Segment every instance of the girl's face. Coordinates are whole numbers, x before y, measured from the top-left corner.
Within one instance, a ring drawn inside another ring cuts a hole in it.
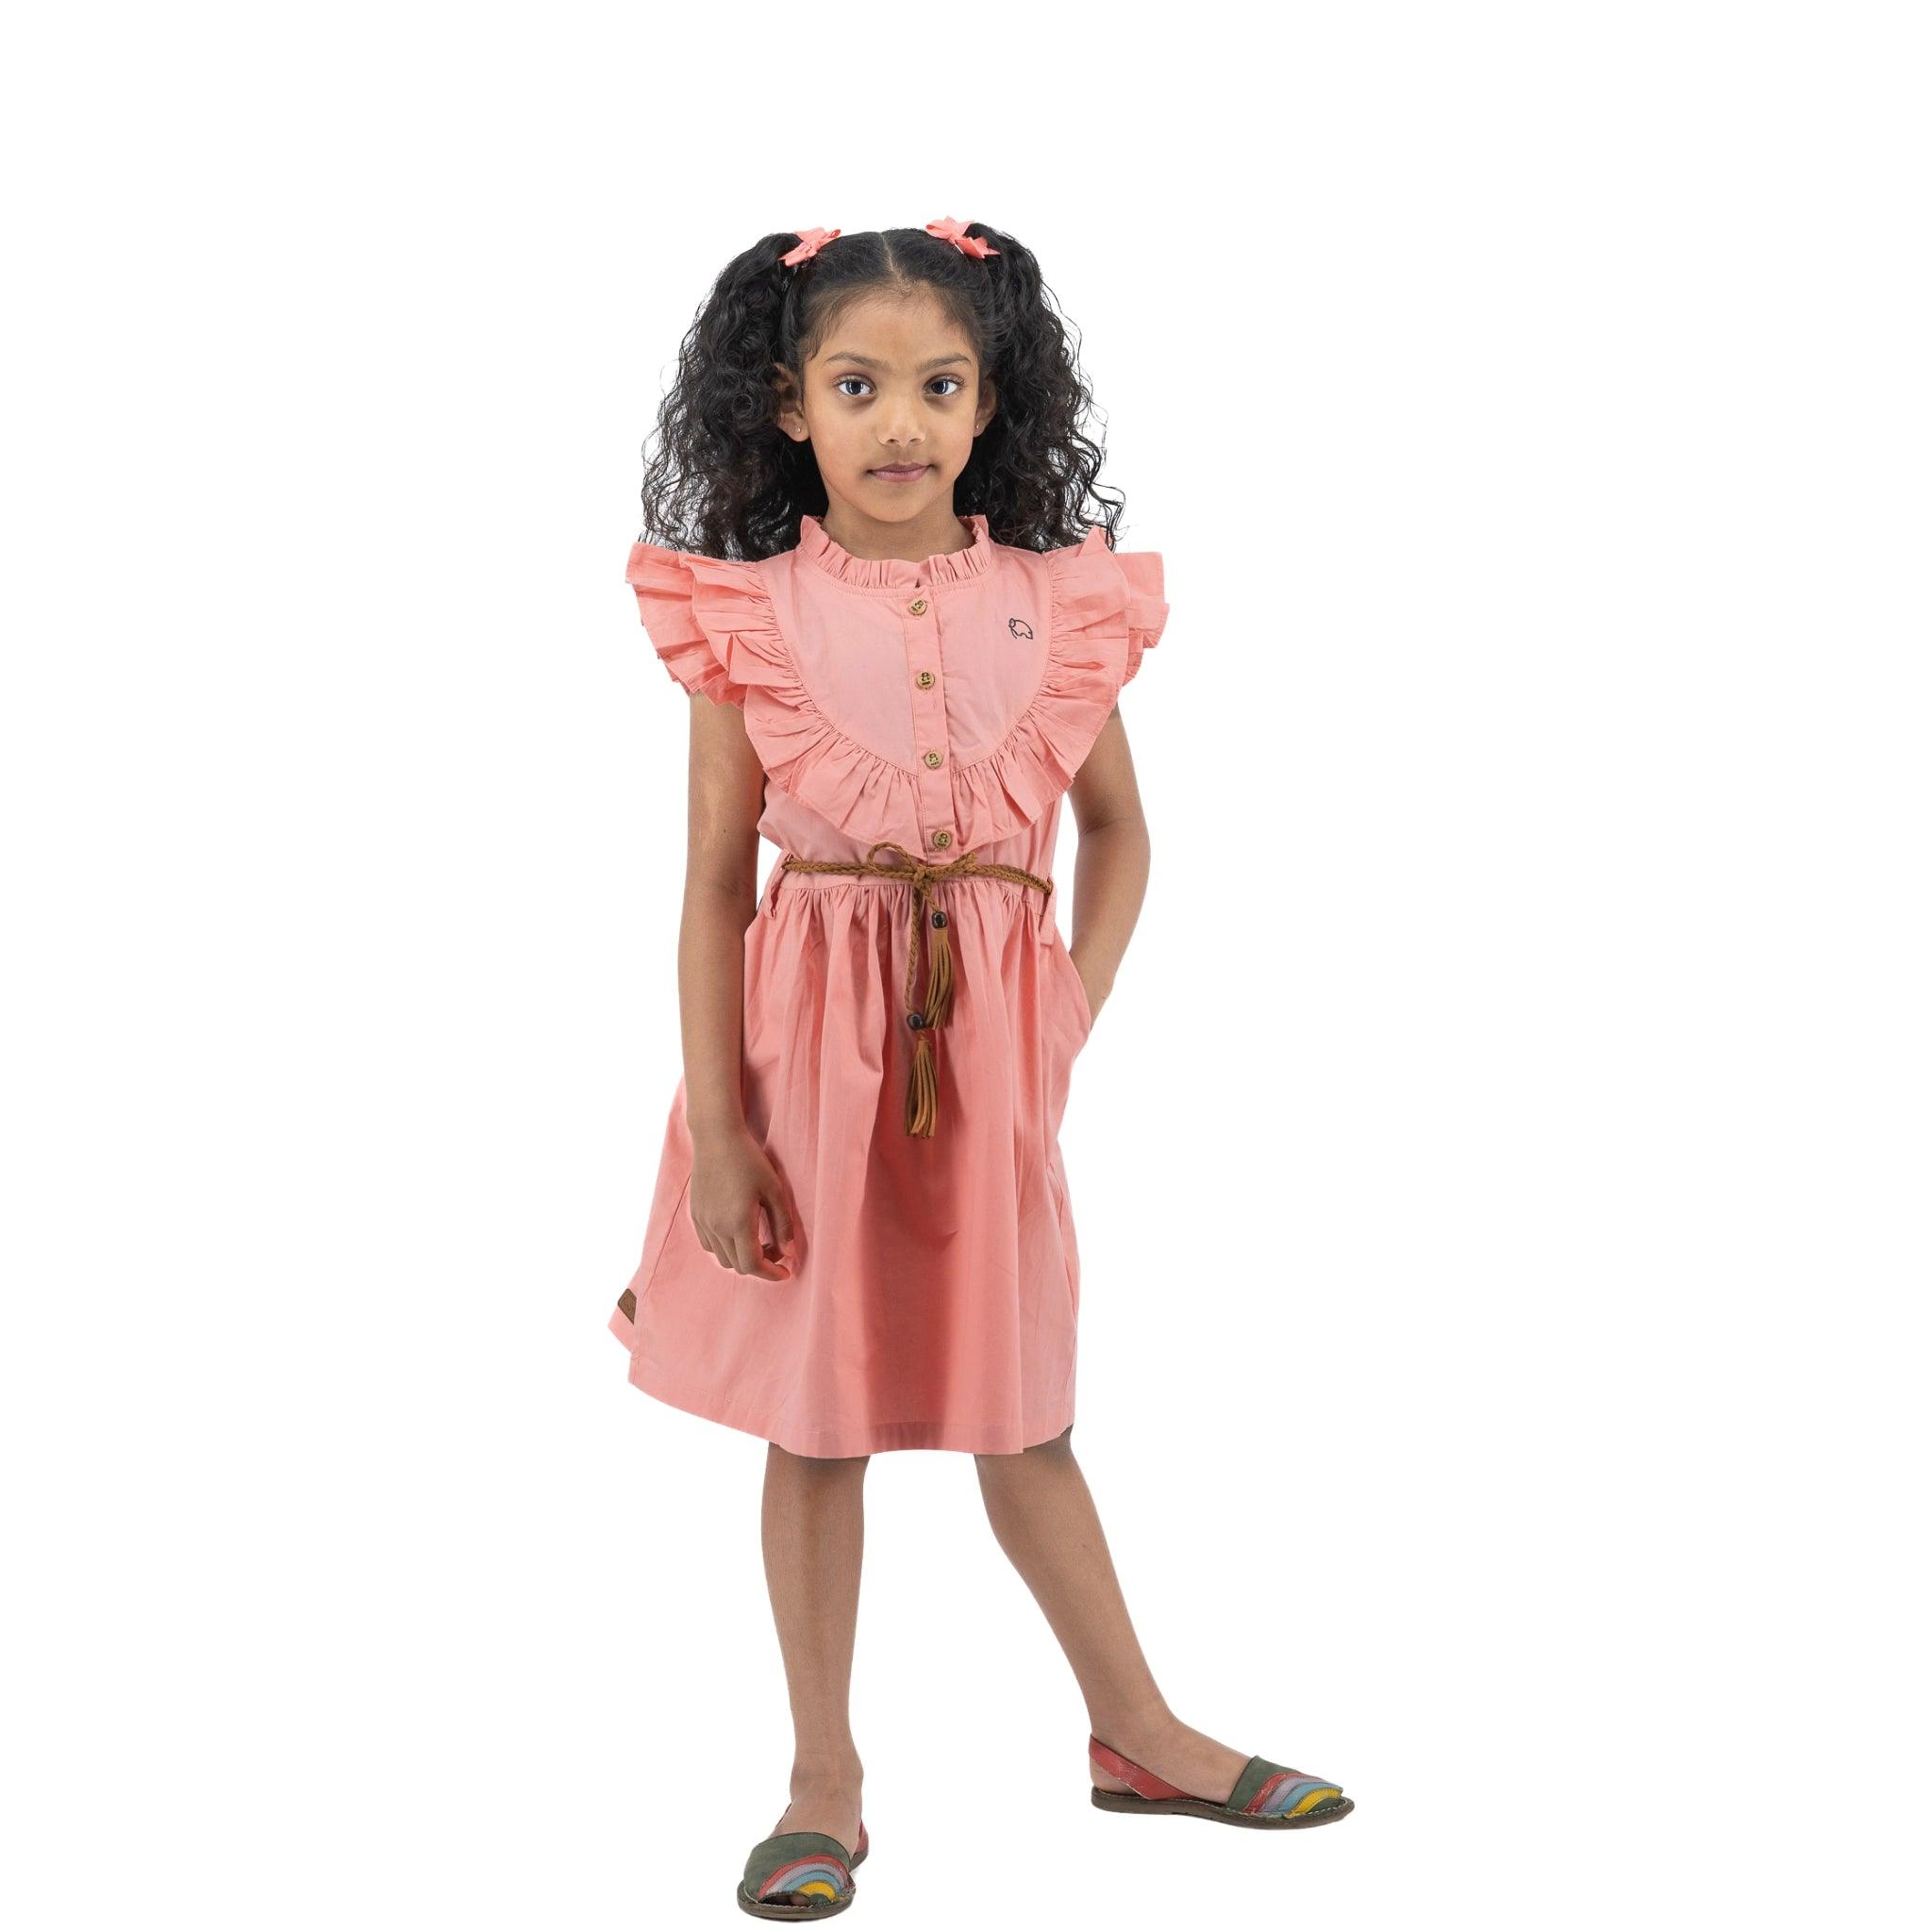
[[[927,291],[861,297],[844,311],[796,383],[789,371],[779,371],[779,426],[796,441],[810,441],[829,501],[826,526],[878,536],[921,539],[953,517],[953,487],[972,455],[973,441],[994,415],[994,398],[966,339]]]

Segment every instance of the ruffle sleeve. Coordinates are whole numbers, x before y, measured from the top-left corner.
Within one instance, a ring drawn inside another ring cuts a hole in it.
[[[1121,553],[1108,549],[1104,528],[1094,525],[1079,543],[1046,552],[1051,596],[1048,659],[1044,676],[1028,707],[993,752],[954,771],[954,791],[958,844],[974,848],[1013,836],[1042,816],[1072,782],[1112,711],[1122,686],[1137,675],[1143,653],[1158,643],[1167,622],[1162,558],[1158,552]]]
[[[772,611],[769,591],[757,566],[638,542],[632,544],[625,575],[636,593],[640,616],[656,652],[670,675],[689,692],[743,708],[749,686],[767,680],[786,655]]]
[[[1157,645],[1165,628],[1169,608],[1164,597],[1164,574],[1161,555],[1156,551],[1132,553],[1112,553],[1114,561],[1125,575],[1128,590],[1126,615],[1128,641],[1128,659],[1123,682],[1129,681],[1137,675],[1143,651]]]
[[[760,567],[638,542],[631,549],[625,576],[636,590],[641,621],[662,663],[684,689],[739,708],[764,771],[780,789],[858,840],[917,842],[917,779],[850,738],[823,714],[802,679],[774,608],[769,580]]]

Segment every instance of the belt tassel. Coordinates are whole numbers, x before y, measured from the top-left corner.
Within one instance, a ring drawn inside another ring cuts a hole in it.
[[[943,1024],[951,1015],[955,982],[948,927],[934,926],[928,917],[924,928],[927,937],[928,954],[927,993],[924,1008],[929,1027]]]
[[[936,1130],[938,1089],[930,1030],[923,1027],[916,1036],[907,1098],[907,1133],[930,1139]]]
[[[927,895],[924,882],[915,886],[915,916],[919,917],[927,955],[927,982],[925,999],[920,1009],[925,1022],[916,1032],[907,1096],[907,1132],[917,1136],[932,1138],[937,1124],[938,1088],[933,1032],[950,1017],[955,982],[948,927],[935,925],[926,912]]]

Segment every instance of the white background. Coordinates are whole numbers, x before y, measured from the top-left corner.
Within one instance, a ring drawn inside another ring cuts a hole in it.
[[[5,803],[6,1008],[7,1917],[17,1924],[612,1926],[736,1923],[725,1893],[785,1805],[791,1738],[757,1541],[763,1444],[640,1395],[604,1323],[636,1262],[678,1054],[675,981],[687,719],[622,582],[646,436],[682,331],[724,261],[771,229],[987,219],[1030,245],[1081,339],[1133,547],[1163,553],[1172,621],[1123,704],[1155,843],[1143,922],[1078,1067],[1064,1139],[1084,1267],[1077,1444],[1149,1657],[1174,1708],[1227,1743],[1338,1778],[1359,1807],[1341,1827],[1282,1836],[1129,1822],[1088,1805],[1084,1707],[1045,1625],[987,1529],[969,1457],[920,1451],[874,1457],[854,1707],[874,1845],[855,1908],[875,1928],[1103,1912],[1119,1927],[1254,1919],[1315,1926],[1908,1924],[1925,1806],[1922,1304],[1927,1285],[1927,68],[1904,6],[1291,7],[1244,39],[1213,15],[857,10],[49,8],[8,29]]]

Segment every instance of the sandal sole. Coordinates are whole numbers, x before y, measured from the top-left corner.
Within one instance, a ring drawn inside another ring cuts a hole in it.
[[[1091,1802],[1097,1808],[1126,1813],[1191,1815],[1227,1824],[1264,1829],[1302,1828],[1338,1822],[1355,1808],[1354,1799],[1344,1797],[1340,1804],[1301,1814],[1258,1815],[1230,1811],[1224,1806],[1193,1798],[1148,1799],[1130,1793],[1116,1793],[1091,1785]]]

